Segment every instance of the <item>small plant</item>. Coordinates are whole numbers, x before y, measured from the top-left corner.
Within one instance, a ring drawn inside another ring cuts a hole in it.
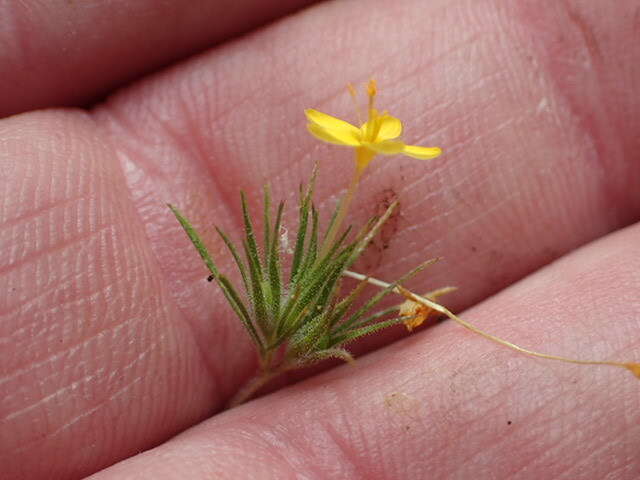
[[[170,207],[199,253],[211,273],[209,279],[217,283],[256,346],[260,362],[260,373],[238,393],[232,404],[241,403],[272,378],[288,370],[309,365],[328,358],[336,358],[349,362],[354,360],[344,345],[361,337],[407,320],[409,316],[399,314],[399,305],[371,313],[382,300],[403,282],[422,270],[434,260],[423,263],[392,284],[387,285],[358,308],[353,307],[367,283],[367,278],[362,276],[358,285],[345,295],[341,295],[341,280],[352,264],[357,260],[396,206],[392,204],[382,217],[373,220],[350,239],[351,228],[347,229],[334,239],[328,237],[340,209],[336,209],[325,235],[321,236],[317,212],[312,201],[316,175],[315,170],[310,183],[301,189],[298,210],[298,229],[292,254],[287,255],[281,241],[281,232],[284,203],[279,203],[274,218],[269,190],[265,187],[263,220],[262,245],[258,245],[256,234],[245,196],[241,194],[244,228],[242,244],[243,255],[225,232],[218,230],[238,268],[244,292],[239,291],[226,276],[220,272],[197,232],[176,207]],[[283,255],[291,256],[288,271],[283,270]]]
[[[347,344],[361,337],[401,323],[410,331],[421,324],[434,312],[444,315],[477,334],[502,345],[532,356],[578,364],[607,365],[626,368],[640,378],[640,363],[577,360],[527,350],[481,330],[455,315],[435,300],[456,288],[444,287],[420,296],[404,288],[403,283],[437,260],[430,260],[416,267],[394,282],[389,283],[350,270],[397,206],[393,203],[380,218],[374,218],[356,233],[350,228],[341,228],[364,171],[377,154],[390,155],[402,154],[419,159],[431,159],[440,155],[440,148],[407,145],[397,139],[402,132],[402,122],[387,113],[378,113],[374,104],[377,88],[372,80],[367,89],[369,99],[367,120],[359,127],[313,109],[306,110],[309,133],[326,142],[355,148],[355,172],[347,191],[338,204],[326,229],[320,227],[318,213],[313,203],[313,194],[318,168],[314,168],[308,185],[300,188],[297,232],[291,254],[283,244],[281,231],[285,205],[281,201],[274,212],[268,187],[264,191],[261,240],[260,246],[245,196],[241,193],[244,230],[241,250],[222,230],[216,229],[236,263],[243,287],[239,289],[220,271],[194,227],[175,206],[169,205],[210,272],[208,280],[216,282],[256,347],[259,359],[259,372],[231,399],[230,406],[234,406],[247,400],[270,380],[286,371],[306,366],[330,358],[353,362],[353,357],[346,348]],[[380,302],[391,293],[403,296],[404,302],[389,308],[378,309]],[[381,289],[362,303],[358,301],[367,283]],[[352,290],[343,293],[342,277],[350,277],[360,281]],[[355,100],[355,89],[349,88]]]

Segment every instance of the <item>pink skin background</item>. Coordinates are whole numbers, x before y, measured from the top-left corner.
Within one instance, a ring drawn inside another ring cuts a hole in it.
[[[442,146],[446,154],[427,163],[407,158],[377,158],[367,172],[349,220],[358,224],[377,212],[390,196],[401,200],[400,212],[358,269],[389,280],[431,256],[445,259],[408,286],[420,291],[452,283],[461,289],[442,301],[480,327],[533,349],[583,358],[640,361],[640,224],[640,96],[640,7],[636,1],[421,1],[347,0],[322,2],[245,0],[209,2],[55,0],[47,2],[0,0],[0,401],[0,479],[107,479],[311,478],[422,479],[635,479],[640,477],[640,383],[627,372],[607,367],[591,368],[526,358],[445,321],[409,336],[399,327],[355,345],[357,364],[297,373],[274,385],[274,392],[233,410],[222,409],[256,367],[250,341],[214,286],[205,281],[206,271],[165,204],[174,202],[200,228],[223,271],[233,268],[212,229],[215,223],[238,236],[238,191],[247,190],[252,207],[259,208],[260,186],[270,180],[275,197],[295,203],[297,188],[317,159],[321,164],[317,201],[324,210],[334,205],[353,168],[350,150],[319,143],[306,133],[303,109],[311,107],[356,121],[344,84],[379,80],[379,104],[404,120],[407,143]]]

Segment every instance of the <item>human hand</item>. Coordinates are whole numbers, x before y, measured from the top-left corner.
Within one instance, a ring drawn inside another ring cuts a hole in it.
[[[321,160],[319,201],[332,206],[352,168],[350,153],[320,144],[306,134],[303,108],[313,107],[345,117],[352,109],[343,85],[378,78],[381,104],[407,122],[406,141],[443,146],[444,156],[427,163],[405,158],[377,158],[368,169],[352,212],[355,225],[370,217],[390,195],[400,198],[400,214],[385,234],[388,248],[374,248],[367,258],[368,273],[391,279],[428,257],[443,256],[444,260],[411,285],[420,290],[451,283],[461,289],[443,302],[488,331],[540,351],[590,359],[638,360],[639,274],[640,167],[637,162],[640,102],[634,88],[640,80],[638,33],[640,13],[633,2],[507,2],[323,2],[188,60],[190,53],[267,19],[267,3],[284,11],[310,2],[244,2],[231,4],[136,2],[136,6],[59,1],[41,18],[17,2],[0,4],[0,18],[9,18],[7,61],[0,105],[5,114],[89,98],[165,61],[180,59],[170,69],[152,73],[87,111],[64,109],[32,112],[0,120],[0,295],[0,479],[79,478],[114,464],[93,478],[542,478],[638,478],[639,383],[622,370],[558,364],[520,356],[446,321],[405,338],[400,328],[355,346],[359,361],[323,373],[307,372],[288,379],[306,379],[225,413],[221,408],[256,368],[251,343],[215,288],[207,282],[199,259],[165,204],[176,203],[200,226],[218,224],[238,234],[238,190],[252,191],[255,206],[265,180],[291,205],[314,160]],[[208,244],[224,270],[232,268],[214,234]],[[235,8],[223,21],[212,22],[224,7]],[[52,51],[68,52],[62,62]]]

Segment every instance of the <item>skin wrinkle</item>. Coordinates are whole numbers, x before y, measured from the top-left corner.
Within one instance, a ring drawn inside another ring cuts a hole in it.
[[[216,363],[205,353],[208,351],[207,338],[198,334],[197,328],[190,316],[186,314],[180,305],[180,302],[176,302],[177,308],[181,311],[186,322],[189,326],[201,358],[210,375],[209,376],[214,383],[215,391],[219,393],[213,404],[218,405],[222,402],[225,395],[230,394],[228,384],[221,382],[223,369],[227,366],[224,362]],[[156,123],[161,126],[164,132],[169,134],[169,138],[173,139],[173,144],[184,150],[185,146],[189,146],[185,158],[194,159],[196,163],[204,164],[209,172],[213,173],[211,162],[205,162],[206,157],[203,146],[199,142],[195,142],[195,149],[191,143],[186,144],[181,135],[166,122],[163,117],[156,117],[160,121]],[[192,119],[192,111],[187,107],[188,103],[181,97],[173,100],[180,106],[184,128],[194,133],[198,131]],[[131,124],[127,115],[118,114],[119,108],[110,108],[107,114],[109,119],[123,125]],[[148,165],[154,165],[152,161],[138,148],[135,155],[129,155],[130,161],[141,161]],[[218,197],[223,200],[222,204],[229,213],[227,217],[235,221],[236,228],[240,229],[239,221],[232,215],[233,211],[229,201],[224,200],[228,197],[223,194]],[[227,331],[229,322],[215,322],[219,330]],[[103,116],[105,113],[102,109],[98,114],[97,120],[104,125],[104,120]],[[209,175],[208,179],[218,186],[222,185],[216,180],[217,175]],[[112,132],[114,128],[110,127],[108,131]],[[222,332],[217,333],[219,339]],[[155,113],[152,109],[149,113]]]
[[[352,422],[348,413],[350,406],[357,400],[355,395],[337,382],[331,389],[327,389],[323,392],[324,402],[332,406],[332,414],[315,423],[320,431],[326,433],[321,438],[330,440],[330,445],[326,448],[327,442],[320,440],[326,453],[322,458],[318,458],[315,454],[314,444],[318,444],[318,440],[303,439],[310,448],[311,454],[318,464],[323,465],[330,459],[339,457],[345,460],[347,469],[343,464],[340,468],[344,472],[349,471],[352,475],[358,472],[362,474],[357,464],[357,451],[372,445],[360,425],[356,422]],[[339,478],[355,478],[344,473]],[[338,449],[338,455],[334,455],[332,445]],[[336,478],[337,472],[334,472],[331,478]]]
[[[522,473],[526,479],[528,475],[527,470],[535,470],[536,466],[541,464],[546,465],[548,461],[545,457],[546,457],[559,449],[562,445],[571,443],[571,439],[566,436],[562,436],[558,441],[548,445],[542,450],[536,453],[535,457],[524,463],[519,467],[510,472],[511,476],[508,478],[514,478],[517,474]],[[565,463],[559,466],[557,465],[561,462],[555,462],[554,466],[553,477],[556,478],[560,475],[564,474],[571,466]],[[585,451],[586,447],[581,450]]]
[[[185,311],[181,308],[180,302],[175,301],[176,307],[182,314],[184,320],[190,326],[190,330],[194,342],[197,347],[199,355],[203,364],[209,373],[209,377],[213,383],[213,390],[218,393],[213,401],[213,405],[220,405],[224,400],[225,391],[227,390],[226,385],[223,386],[221,379],[224,377],[223,370],[226,366],[223,362],[218,365],[210,360],[206,353],[208,346],[204,337],[199,335],[194,325]],[[168,123],[162,121],[163,130],[183,149],[186,145],[180,135],[170,128]],[[202,148],[190,149],[192,154],[195,153],[196,158],[203,159],[205,158]],[[159,258],[154,254],[160,268],[165,271]],[[224,323],[223,325],[222,332],[218,332],[218,335],[224,335]],[[184,113],[188,111],[180,101]],[[211,176],[211,178],[216,185],[215,176]],[[188,119],[189,115],[184,114],[184,118]],[[224,204],[229,208],[228,203]],[[230,214],[229,218],[234,218]]]
[[[70,356],[82,349],[87,344],[95,340],[111,330],[117,331],[129,326],[129,322],[140,320],[135,317],[125,321],[117,320],[101,329],[96,332],[92,332],[91,336],[83,338],[70,344],[65,344],[63,350],[59,350],[46,357],[33,359],[34,361],[13,371],[6,372],[6,375],[0,378],[0,386],[12,380],[21,375],[27,374],[35,369],[52,364],[59,359]],[[53,378],[57,373],[54,372],[49,377]]]
[[[258,464],[263,462],[268,457],[272,462],[274,458],[280,459],[278,470],[290,473],[291,478],[295,478],[297,471],[295,464],[291,461],[301,452],[292,445],[288,451],[294,450],[290,453],[284,453],[287,447],[286,436],[284,436],[284,441],[281,439],[282,435],[270,425],[270,428],[259,430],[259,424],[254,423],[250,429],[243,430],[243,434],[244,440],[258,447],[255,451],[253,447],[251,450],[259,454],[253,457],[256,459],[262,459]],[[234,444],[233,447],[236,455],[240,454],[245,448],[240,449],[239,445]],[[224,468],[223,462],[220,467]]]
[[[27,450],[35,445],[51,440],[80,421],[110,404],[111,400],[123,394],[139,383],[144,379],[145,375],[140,375],[135,377],[123,385],[119,385],[117,390],[112,394],[105,398],[100,400],[95,406],[91,407],[76,415],[51,431],[41,438],[39,437],[21,444],[18,448],[13,450],[14,454]],[[149,351],[156,346],[154,344],[143,352],[132,362],[127,366],[139,363]],[[139,427],[133,431],[145,431]],[[138,416],[134,414],[135,421],[138,422]],[[125,369],[122,369],[119,375],[122,376]],[[103,437],[102,441],[106,440]]]
[[[591,62],[597,70],[602,71],[604,67],[603,56],[595,33],[587,22],[577,11],[573,9],[571,2],[563,0],[559,3],[561,3],[569,19],[578,29],[582,38],[583,42],[589,53]]]
[[[454,148],[455,148],[455,147],[454,146]]]
[[[568,412],[581,411],[595,417],[589,405],[583,402],[582,408],[568,405],[566,410],[560,411],[553,417],[545,418],[545,423],[538,423],[534,428],[546,432],[553,431],[553,427],[557,427],[558,423],[562,424],[562,420],[566,417]],[[513,478],[515,473],[523,471],[532,465],[545,463],[543,459],[547,452],[553,452],[559,448],[559,445],[568,444],[566,445],[576,444],[567,435],[562,434],[559,441],[549,445],[542,453],[537,454],[536,458],[528,462],[518,469],[513,472],[508,478]],[[533,416],[526,419],[535,421],[535,418],[548,416],[548,405],[559,404],[553,401],[553,398],[566,398],[565,394],[561,393],[548,401],[532,412]],[[584,425],[591,425],[593,422],[589,420],[581,422]],[[624,395],[619,395],[618,398],[629,398]],[[532,429],[530,421],[528,425],[528,430]],[[523,423],[523,419],[519,419],[518,424]],[[552,428],[545,427],[548,423]],[[606,418],[606,415],[599,417]],[[522,450],[518,447],[518,451]]]
[[[87,272],[78,272],[76,271],[72,278],[66,279],[60,276],[57,281],[53,282],[48,280],[46,284],[42,285],[33,285],[39,287],[32,289],[39,291],[36,295],[25,299],[21,302],[10,306],[8,310],[0,311],[0,317],[9,317],[21,310],[22,315],[32,309],[35,304],[41,303],[46,304],[47,302],[40,302],[45,297],[53,297],[61,294],[59,292],[69,292],[78,281],[83,279],[87,276]],[[18,333],[27,327],[37,323],[37,320],[25,323],[21,323],[19,330],[14,330],[14,334]],[[104,288],[100,287],[96,290],[90,293],[89,297],[101,291],[113,286],[117,282],[113,281],[108,284]],[[59,306],[66,305],[70,301],[56,304]],[[94,270],[89,273],[94,274],[98,272]],[[18,281],[17,284],[22,284],[23,282]],[[0,335],[0,340],[3,338]]]
[[[44,311],[33,321],[21,326],[19,329],[14,331],[10,336],[24,337],[28,335],[34,340],[38,339],[42,335],[51,335],[51,331],[60,327],[54,325],[48,330],[41,330],[37,332],[27,333],[26,331],[28,327],[33,327],[35,324],[42,323],[42,319],[57,311],[62,309],[61,307],[89,305],[93,305],[99,300],[104,297],[103,291],[110,291],[117,283],[115,281],[104,287],[100,286],[97,290],[89,292],[84,298],[64,301],[56,304]],[[22,368],[19,371],[23,373],[31,368],[40,366],[49,362],[55,356],[50,356],[45,361],[41,361],[37,358],[33,359],[34,363],[29,364],[28,367]],[[13,378],[15,374],[8,377],[0,378],[0,385]],[[108,328],[97,333],[96,335],[102,335],[111,328]],[[122,327],[123,323],[113,324],[113,328]],[[57,352],[55,355],[65,352]]]
[[[75,433],[76,431],[82,434],[81,430],[82,431],[86,431],[89,423],[94,421],[92,416],[88,417],[80,417],[85,419],[83,420],[78,420],[66,429],[64,429],[64,434],[61,433],[60,440],[68,440],[68,434],[67,432],[71,431]],[[99,242],[101,243],[105,243],[105,248],[108,248],[110,251],[113,250],[115,243],[117,243],[117,239],[110,238],[105,242]],[[135,278],[131,281],[136,284],[132,284],[134,292],[138,291],[140,283],[141,278]],[[47,445],[50,441],[44,439],[37,444],[39,445]],[[138,384],[142,378],[148,378],[144,376],[138,376],[137,379],[132,380],[137,384]],[[135,253],[135,245],[131,245],[133,249],[128,252],[132,255],[136,254]],[[100,254],[100,258],[105,256],[109,254],[109,252],[105,252]],[[123,272],[126,276],[130,276],[130,272]],[[27,469],[30,471],[33,471],[33,465]],[[78,456],[77,455],[77,449],[74,453],[74,457]],[[97,351],[104,350],[99,347],[97,347]],[[114,405],[110,405],[108,409],[114,408]],[[130,421],[127,429],[130,429],[131,425]],[[121,446],[117,446],[117,450],[121,450]],[[126,261],[128,259],[125,258],[126,264],[128,264],[131,262]],[[127,441],[132,441],[131,435]],[[156,405],[153,409],[161,408]],[[146,426],[144,432],[149,431]],[[126,227],[122,229],[124,231],[128,229]],[[60,467],[63,469],[59,471],[64,471],[66,467],[64,468]],[[110,270],[117,275],[117,272]],[[70,403],[69,407],[74,408]],[[145,433],[141,431],[141,434],[145,435]],[[92,461],[89,461],[93,464],[96,464]],[[146,338],[150,337],[146,334]],[[171,422],[172,425],[176,422]],[[109,245],[113,245],[110,248]],[[98,333],[98,339],[100,336]],[[146,359],[145,362],[149,362]],[[40,261],[36,263],[41,263]],[[100,416],[98,414],[98,419]],[[144,318],[142,319],[147,321]],[[113,393],[113,390],[110,391]],[[127,266],[123,264],[123,266]],[[143,360],[138,360],[141,361]],[[103,447],[106,448],[108,447]]]
[[[28,327],[35,325],[42,322],[42,318],[48,314],[63,306],[76,303],[81,304],[92,304],[87,300],[97,292],[105,291],[117,282],[114,281],[103,287],[99,285],[97,291],[92,291],[83,298],[66,301],[59,301],[49,309],[39,312],[36,318],[26,323],[19,323],[20,327],[18,330],[14,330],[12,335],[14,336]],[[61,292],[67,296],[72,296],[76,289],[71,290],[67,287],[78,285],[75,280],[85,278],[86,274],[79,274],[76,268],[74,277],[66,281],[66,285],[61,282],[48,282],[48,285],[55,286],[55,289],[45,290],[44,294],[40,294],[33,298],[28,299],[18,307],[23,307],[28,304],[34,302],[42,296],[47,294],[51,296],[61,296]],[[3,313],[2,316],[10,317],[17,307]]]
[[[453,45],[443,52],[439,53],[435,56],[428,59],[424,64],[420,63],[416,64],[416,67],[406,73],[399,82],[408,85],[420,84],[420,79],[424,76],[426,70],[431,70],[441,66],[449,65],[452,61],[452,54],[459,52],[464,53],[463,47],[469,48],[472,47],[477,48],[478,42],[487,38],[497,37],[497,34],[490,34],[483,32],[479,32],[470,35],[469,37]],[[467,91],[473,92],[473,88],[479,88],[483,86],[485,81],[492,78],[494,73],[484,75],[478,78],[474,78],[468,85],[472,89]],[[431,106],[429,110],[417,115],[414,120],[416,124],[424,124],[423,119],[437,111]],[[435,129],[429,136],[437,136],[439,132]],[[448,107],[444,104],[443,109]],[[463,84],[463,88],[467,86]],[[449,151],[449,146],[446,150]]]
[[[98,116],[97,121],[104,125],[105,121],[104,116],[107,115],[106,122],[109,122],[107,133],[113,138],[119,138],[119,136],[113,132],[113,127],[111,124],[115,123],[115,131],[127,131],[127,125],[134,129],[137,128],[130,122],[128,116],[117,108],[109,108],[107,112],[101,110],[97,112]],[[117,149],[124,153],[128,159],[138,164],[143,163],[145,166],[144,171],[154,166],[153,160],[143,153],[141,148],[134,149],[130,147],[122,147]],[[158,117],[159,121],[155,124],[162,126],[163,132],[167,134],[181,150],[185,150],[185,147],[191,143],[186,143],[178,132],[167,124],[162,117]],[[194,153],[199,160],[204,160],[207,156],[200,147],[196,148],[188,148],[187,152],[193,155],[186,155],[185,158],[192,158]],[[224,197],[221,196],[223,206],[227,207],[228,213],[227,218],[233,219],[232,210],[228,201],[224,201]],[[216,176],[211,176],[210,180],[216,184]],[[189,115],[185,113],[184,118],[188,119]],[[209,166],[208,161],[201,164]],[[157,170],[156,173],[161,175],[161,170]],[[189,112],[188,108],[184,108],[184,112]],[[144,217],[141,217],[142,222],[144,223]],[[236,220],[235,225],[240,225]]]
[[[32,263],[40,259],[45,256],[49,256],[53,253],[60,253],[62,254],[78,244],[81,245],[95,237],[100,237],[106,231],[113,229],[113,224],[110,222],[103,225],[99,225],[96,230],[84,233],[71,238],[59,242],[54,246],[48,245],[37,251],[24,254],[23,257],[16,261],[0,267],[0,275],[5,275],[18,269],[26,264]]]
[[[289,438],[290,433],[283,429],[274,428],[274,422],[269,422],[260,429],[260,425],[255,423],[247,438],[250,442],[262,444],[268,450],[275,451],[282,460],[280,468],[286,465],[286,470],[291,472],[292,478],[303,472],[311,478],[318,478],[327,474],[324,461],[318,465],[316,452],[319,440],[323,445],[327,444],[314,435],[312,441],[304,437],[295,440]],[[320,428],[326,433],[334,446],[344,454],[343,459],[351,458],[340,444],[335,442],[335,439],[331,432],[327,430],[328,424],[313,422],[314,431]],[[288,452],[285,456],[281,452],[281,448],[287,448]],[[308,457],[311,456],[311,462],[299,461]],[[344,467],[340,464],[339,470],[344,472]],[[335,461],[335,457],[331,456],[332,461]],[[321,437],[326,440],[326,436]]]
[[[18,417],[32,410],[40,403],[45,403],[59,396],[60,393],[74,388],[82,383],[89,385],[96,382],[83,382],[84,379],[93,380],[97,378],[101,378],[100,372],[106,370],[103,368],[93,373],[86,375],[81,379],[65,385],[59,388],[55,391],[43,397],[41,396],[37,401],[7,415],[3,420],[10,420]],[[59,358],[71,358],[73,354],[81,358],[83,352],[87,350],[88,345],[99,342],[104,333],[114,328],[111,326],[74,345],[60,353],[52,356],[50,365]],[[141,353],[137,354],[135,359],[118,370],[118,376],[123,377],[126,372],[146,356],[155,347],[155,343],[145,348]],[[73,374],[73,369],[91,362],[83,360],[71,367],[63,367],[62,371],[66,373]],[[58,377],[60,370],[55,370],[40,380],[41,384],[47,380],[54,380]],[[43,366],[46,362],[41,362],[37,365],[33,366],[30,370]],[[114,327],[117,331],[120,324]]]
[[[215,171],[213,162],[206,160],[211,157],[207,152],[207,141],[206,137],[198,135],[199,130],[197,122],[194,117],[197,114],[188,107],[189,103],[181,99],[180,104],[182,108],[184,120],[188,130],[194,133],[195,141],[191,150],[195,162],[204,166],[209,175],[208,177],[216,191],[223,192],[223,183],[218,178]],[[224,207],[227,212],[227,217],[233,227],[237,231],[242,231],[243,225],[238,215],[239,211],[234,202],[230,201],[225,195],[220,195]],[[207,122],[211,127],[212,132],[217,130],[215,121]],[[210,118],[211,109],[204,109],[208,118]],[[216,116],[216,120],[219,124],[223,123],[222,119]],[[176,142],[181,142],[180,137],[173,137]],[[194,100],[197,97],[193,96]]]
[[[530,45],[529,51],[536,55],[538,62],[548,68],[542,70],[555,88],[555,94],[562,99],[567,111],[572,117],[593,146],[592,160],[602,168],[602,183],[601,187],[602,199],[610,204],[613,212],[618,212],[616,205],[629,205],[629,198],[633,198],[632,177],[621,175],[618,184],[610,184],[610,170],[618,170],[623,163],[616,160],[625,156],[618,131],[625,131],[620,128],[614,128],[616,124],[602,99],[608,97],[602,83],[602,73],[606,68],[602,63],[602,56],[597,53],[600,49],[595,35],[585,20],[571,8],[570,3],[564,1],[558,3],[575,28],[574,32],[564,31],[569,37],[560,36],[555,38],[544,32],[534,42],[531,38],[526,40]],[[587,71],[580,71],[563,61],[570,51],[575,58],[575,48],[572,44],[579,44],[589,53],[590,67]],[[567,76],[578,74],[585,76],[581,82],[592,91],[585,103],[584,98],[578,99],[572,89],[573,84]],[[529,5],[522,4],[523,8],[513,16],[527,29],[534,35],[542,28],[526,14]],[[636,212],[624,220],[627,225],[640,220],[640,202],[636,202]],[[550,56],[548,46],[560,52]],[[558,22],[557,17],[553,17],[552,22]]]
[[[612,443],[602,443],[594,449],[585,449],[585,453],[584,456],[571,464],[566,464],[564,471],[560,472],[559,475],[563,475],[568,478],[578,478],[577,473],[583,468],[591,463],[597,462],[599,457],[601,458],[601,452],[612,449]],[[623,462],[628,462],[632,458],[626,458]],[[614,459],[618,460],[617,455]],[[607,466],[611,468],[611,465]]]
[[[88,193],[84,193],[81,195],[75,196],[71,196],[68,198],[62,198],[57,200],[52,203],[40,206],[30,210],[15,217],[4,219],[5,217],[4,213],[9,211],[9,209],[2,208],[3,219],[2,226],[3,230],[17,226],[22,223],[37,219],[44,215],[49,213],[54,210],[60,208],[65,208],[71,205],[88,199]]]
[[[212,391],[216,392],[216,396],[212,400],[212,405],[219,405],[222,403],[225,390],[221,381],[222,377],[220,368],[217,368],[209,359],[205,353],[206,349],[202,337],[198,335],[188,317],[174,296],[173,301],[175,307],[181,314],[183,322],[188,325],[191,336],[197,348],[198,354],[203,365],[209,373],[208,377],[212,383]],[[180,136],[170,127],[168,123],[159,118],[158,124],[162,126],[165,133],[169,134],[169,138],[173,138],[183,149],[185,145]],[[118,115],[119,110],[111,108],[110,111],[110,118],[115,121],[120,123],[125,131],[127,126],[134,127],[128,120],[128,116],[124,115]],[[123,152],[132,162],[136,155],[129,156],[125,150],[121,150],[118,146],[118,142],[113,141],[112,146],[115,152]],[[162,272],[166,271],[157,255],[154,252],[153,256],[158,266]],[[138,210],[138,217],[143,225],[145,224],[143,218]],[[100,123],[98,119],[94,116],[94,121]],[[134,208],[137,203],[133,200]],[[146,164],[153,165],[152,161]],[[133,199],[136,196],[132,194]],[[149,237],[146,238],[151,241]]]
[[[465,417],[471,415],[471,422],[467,418],[458,420],[463,422],[465,426],[464,431],[472,435],[478,430],[483,430],[485,427],[480,426],[477,430],[470,430],[468,426],[477,424],[488,416],[485,414],[477,414],[477,409],[474,405],[479,402],[472,399],[465,399],[462,405],[470,405],[466,410],[461,410],[460,404],[453,403],[449,402],[447,407],[457,412],[456,418]],[[488,378],[492,383],[498,381],[492,377],[492,370],[501,362],[483,358],[483,362],[475,367],[473,371],[469,372],[466,368],[460,371],[465,372],[465,378],[461,378],[458,382],[460,384],[465,384],[467,378],[472,378],[475,385],[479,385],[481,390],[484,378]],[[545,390],[539,387],[537,393],[542,399],[538,402],[539,406],[534,409],[527,412],[525,417],[520,413],[518,423],[529,422],[527,431],[531,431],[531,425],[535,423],[535,418],[539,417],[538,413],[543,414],[548,411],[547,405],[553,404],[553,398],[560,398],[564,395],[562,392],[548,400],[544,395]],[[482,393],[478,394],[482,396],[480,400],[485,400],[488,398],[494,398],[502,392],[512,392],[505,401],[504,404],[511,404],[511,397],[518,394],[520,383],[517,376],[505,376],[506,382],[502,385],[494,393],[491,397],[487,397]],[[536,379],[529,379],[528,384],[545,385],[550,387],[556,383],[551,379],[548,378],[548,373],[540,373]],[[449,458],[446,453],[447,448],[439,448],[438,455],[433,458],[433,462],[437,464],[444,465],[450,463]],[[465,448],[464,458],[469,459],[478,455],[482,456],[484,447],[477,447],[472,454],[467,453]],[[524,358],[520,358],[518,363],[525,364],[534,360]],[[482,378],[476,378],[475,371],[482,372]],[[501,352],[499,356],[508,358],[510,354]],[[496,421],[496,425],[502,425],[502,420],[501,418]],[[463,388],[467,391],[474,386],[467,385]],[[452,461],[459,462],[459,458],[450,460]],[[485,367],[485,363],[489,363],[489,368]],[[529,403],[532,397],[528,397]],[[509,436],[514,432],[508,432]],[[542,430],[547,431],[546,427]]]
[[[496,435],[493,441],[486,442],[470,454],[466,454],[464,462],[458,469],[462,472],[473,469],[474,460],[486,456],[491,456],[490,451],[501,452],[505,451],[504,445],[508,445],[508,449],[513,449],[513,439],[511,438],[516,432],[509,431],[506,438]],[[539,407],[528,413],[527,417],[519,419],[519,423],[524,424],[526,421],[528,430],[532,430],[536,428],[546,431],[554,430],[546,427],[547,423],[552,427],[556,426],[555,422],[555,418],[546,419],[541,425],[532,426],[539,416],[544,417],[548,410],[546,404],[541,404]],[[514,478],[515,474],[524,469],[531,463],[539,460],[539,456],[545,452],[536,451],[536,458],[523,459],[520,466],[516,467],[508,472],[505,472],[505,478]],[[482,418],[478,417],[471,422],[471,425],[482,422]],[[557,447],[556,443],[549,445],[547,450],[551,451]],[[495,405],[494,410],[503,409],[503,406]],[[504,425],[500,421],[496,421],[496,426]],[[536,439],[536,448],[539,448],[539,439]],[[565,412],[558,414],[558,418],[562,418]],[[518,447],[517,451],[522,452],[522,447]],[[560,398],[560,395],[551,399]],[[503,415],[497,415],[498,418]]]
[[[320,470],[316,467],[315,472],[318,479],[323,474],[325,475],[330,474],[334,478],[347,478],[351,480],[376,478],[364,475],[361,468],[356,466],[357,455],[354,449],[351,445],[352,442],[348,436],[343,436],[333,427],[332,422],[323,422],[319,425],[322,429],[335,448],[331,449],[331,455],[327,455],[324,465],[330,465],[330,462],[335,464],[339,463],[339,467],[335,467],[328,472],[326,467]],[[334,461],[338,458],[339,462]]]

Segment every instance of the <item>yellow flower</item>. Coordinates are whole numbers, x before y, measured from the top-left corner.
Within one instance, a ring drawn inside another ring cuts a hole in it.
[[[313,109],[306,109],[305,113],[308,120],[307,128],[312,135],[321,140],[329,143],[353,147],[356,149],[356,164],[358,172],[363,171],[376,154],[390,155],[401,154],[420,159],[430,159],[441,155],[441,149],[437,147],[425,147],[408,145],[397,139],[401,134],[403,127],[399,119],[390,115],[386,111],[381,114],[374,106],[374,101],[377,90],[375,80],[370,80],[367,90],[369,98],[368,118],[359,128],[345,121]],[[349,90],[354,94],[352,86]]]

